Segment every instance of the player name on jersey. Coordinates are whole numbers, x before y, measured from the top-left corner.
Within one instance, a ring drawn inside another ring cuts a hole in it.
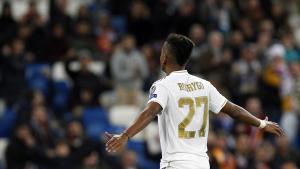
[[[188,84],[184,83],[177,83],[180,90],[183,90],[188,92],[192,92],[192,91],[204,89],[204,85],[200,82],[193,82]]]

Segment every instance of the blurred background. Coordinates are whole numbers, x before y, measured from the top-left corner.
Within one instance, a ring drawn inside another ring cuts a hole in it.
[[[300,126],[299,122],[300,102],[300,0],[76,0],[0,0],[0,169],[155,169],[159,167],[160,151],[157,124],[155,120],[142,132],[129,141],[128,148],[118,155],[107,154],[104,149],[105,142],[103,132],[119,133],[130,124],[147,102],[149,89],[152,83],[162,76],[159,64],[160,49],[164,40],[169,33],[174,32],[189,36],[196,44],[187,68],[189,72],[209,80],[229,99],[239,104],[259,118],[266,117],[281,124],[287,135],[281,137],[275,137],[261,133],[256,128],[250,127],[221,114],[217,116],[210,114],[210,131],[208,143],[211,169],[299,169],[300,157]]]

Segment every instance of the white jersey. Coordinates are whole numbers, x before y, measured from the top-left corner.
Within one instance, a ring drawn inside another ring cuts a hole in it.
[[[209,127],[209,112],[219,113],[227,101],[225,97],[221,95],[211,83],[203,79],[189,74],[186,70],[172,72],[164,78],[155,82],[150,89],[149,102],[156,102],[161,105],[162,111],[158,116],[159,133],[162,152],[161,168],[167,167],[168,164],[173,161],[187,161],[199,163],[204,158],[208,159],[207,153],[207,142]]]

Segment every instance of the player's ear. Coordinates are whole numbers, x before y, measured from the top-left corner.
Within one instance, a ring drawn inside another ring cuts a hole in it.
[[[162,65],[165,66],[166,66],[168,60],[168,56],[167,55],[163,55],[162,60]]]
[[[160,63],[163,65],[166,59],[166,55],[163,49],[160,56]]]

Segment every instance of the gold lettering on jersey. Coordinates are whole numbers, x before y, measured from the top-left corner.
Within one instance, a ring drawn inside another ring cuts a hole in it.
[[[185,91],[190,92],[198,90],[204,89],[204,85],[200,82],[193,82],[188,84],[184,83],[177,83],[179,88],[179,90],[181,90]]]

